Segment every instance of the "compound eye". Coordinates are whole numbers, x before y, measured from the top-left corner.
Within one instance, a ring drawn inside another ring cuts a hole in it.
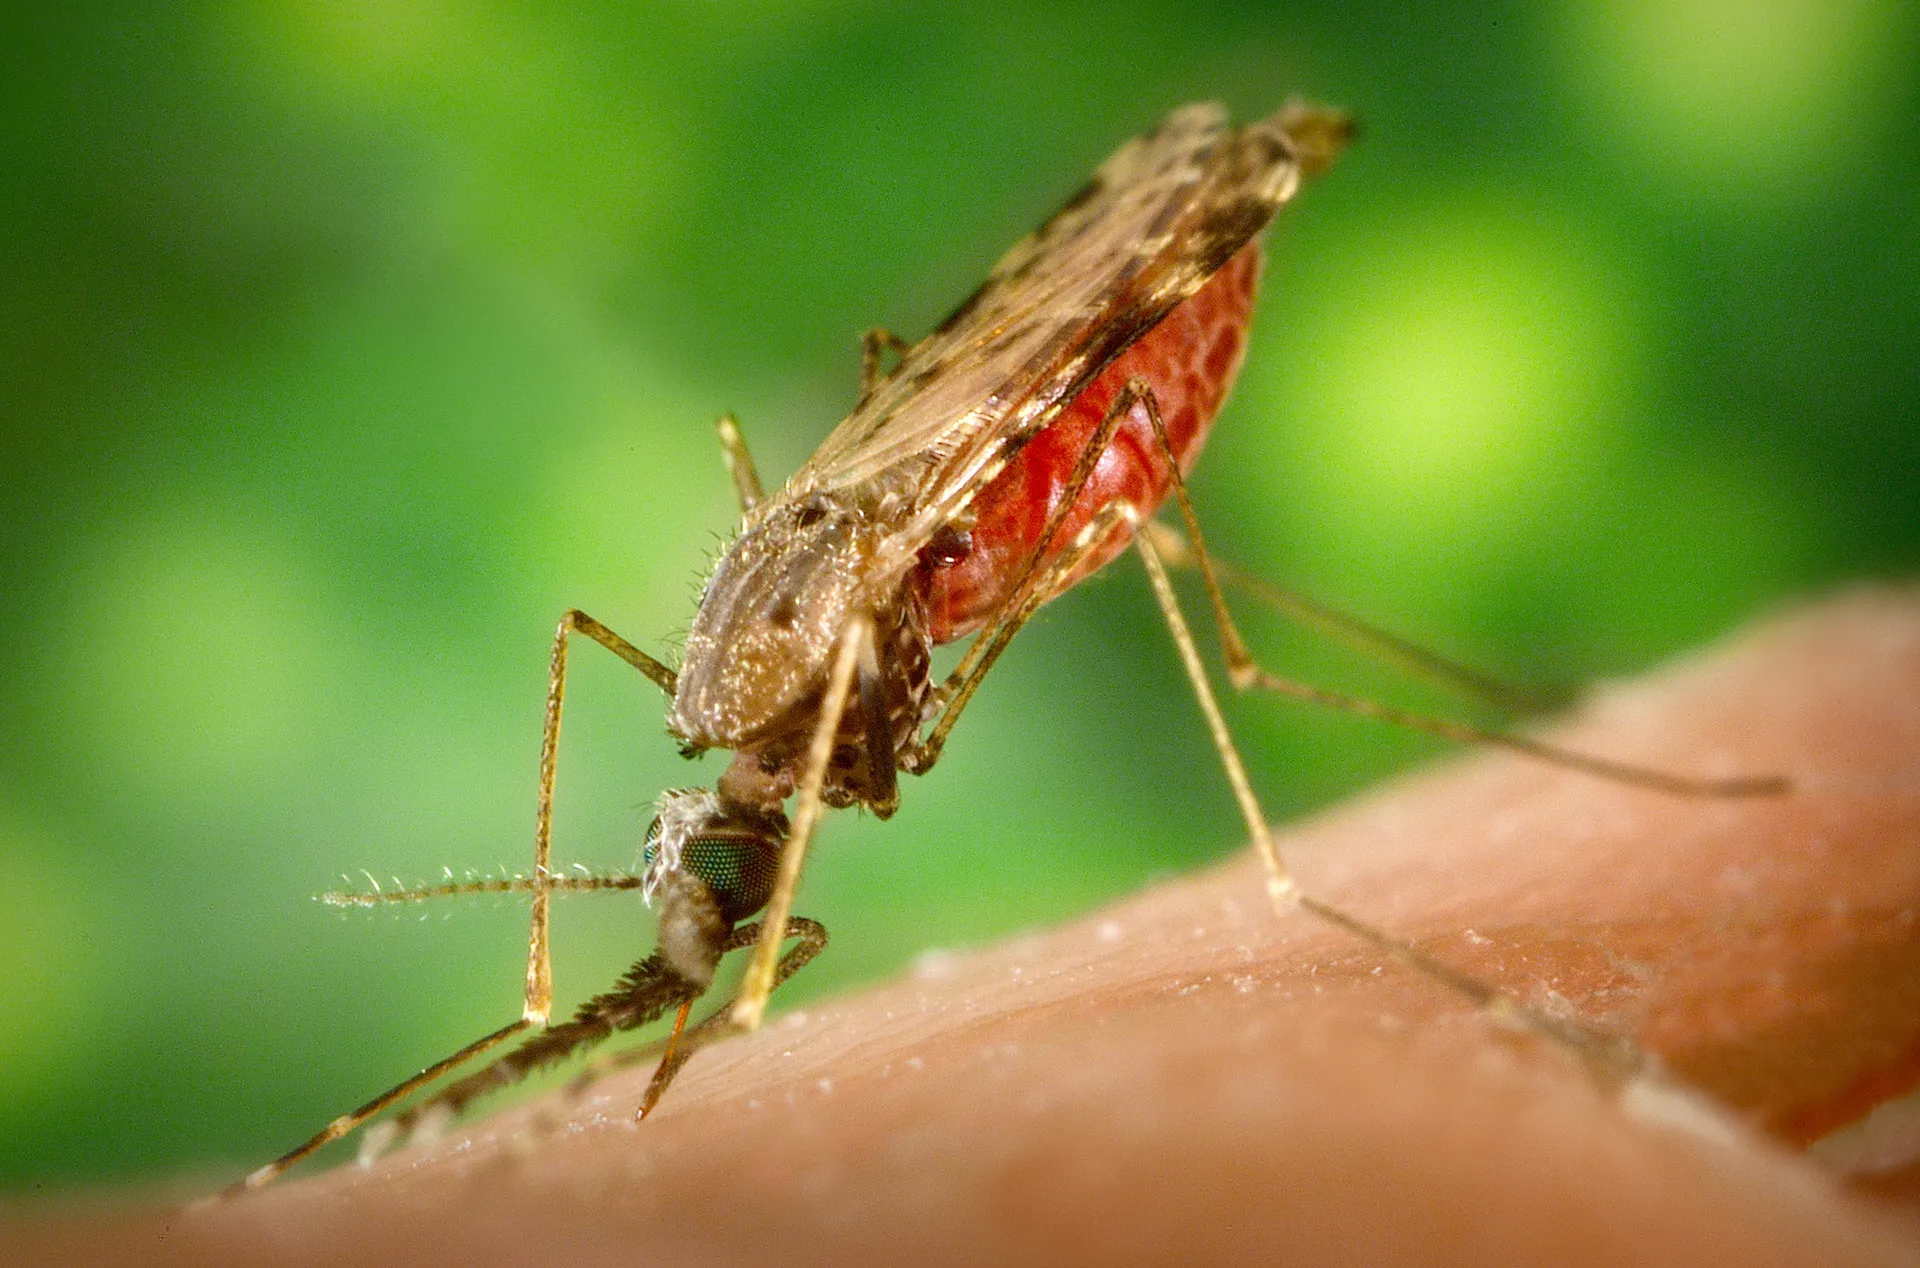
[[[770,898],[778,871],[778,844],[753,837],[726,835],[697,837],[687,843],[682,852],[682,868],[706,884],[712,893],[725,920],[736,922],[760,910]]]
[[[697,804],[689,800],[678,804],[665,804],[648,832],[643,858],[650,894],[666,871],[675,871],[700,881],[710,892],[723,918],[732,924],[760,910],[771,897],[787,827],[784,815],[727,814],[710,794],[701,793]]]

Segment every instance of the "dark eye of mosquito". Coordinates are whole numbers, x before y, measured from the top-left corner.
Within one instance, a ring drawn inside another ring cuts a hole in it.
[[[760,847],[762,843],[728,836],[694,837],[685,845],[682,857],[685,870],[708,886],[727,920],[739,920],[764,906],[771,894],[778,865],[778,852]]]

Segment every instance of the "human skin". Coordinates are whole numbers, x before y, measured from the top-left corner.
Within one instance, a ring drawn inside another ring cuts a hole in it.
[[[805,1010],[700,1054],[647,1122],[634,1121],[646,1067],[454,1126],[439,1142],[199,1208],[139,1204],[58,1216],[17,1210],[0,1232],[18,1262],[210,1264],[775,1263],[1920,1263],[1920,1109],[1897,1115],[1920,1070],[1920,590],[1864,590],[1776,619],[1637,683],[1600,690],[1551,738],[1572,747],[1678,772],[1790,775],[1786,797],[1698,800],[1627,788],[1504,754],[1465,755],[1282,833],[1278,842],[1308,891],[1539,1007],[1636,1040],[1668,1073],[1614,1087],[1555,1044],[1499,1024],[1453,993],[1299,911],[1275,915],[1251,856],[1153,889],[1077,922],[972,953],[928,958],[907,978]],[[1881,1104],[1892,1128],[1835,1133]]]

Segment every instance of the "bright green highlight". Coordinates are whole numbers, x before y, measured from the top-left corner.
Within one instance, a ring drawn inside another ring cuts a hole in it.
[[[1820,188],[1870,154],[1888,107],[1911,82],[1912,42],[1918,37],[1911,6],[1883,0],[1609,0],[1564,8],[1566,56],[1575,82],[1587,85],[1595,113],[1641,165],[1670,187],[1705,203],[1726,199],[1759,210],[1821,196]]]

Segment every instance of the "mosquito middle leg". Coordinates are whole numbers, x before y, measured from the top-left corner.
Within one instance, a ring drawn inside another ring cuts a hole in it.
[[[1052,592],[1117,532],[1131,533],[1143,554],[1178,648],[1198,696],[1234,794],[1255,845],[1269,872],[1268,891],[1278,909],[1297,900],[1297,887],[1273,844],[1271,833],[1242,761],[1212,692],[1189,629],[1167,582],[1163,564],[1149,543],[1141,542],[1138,531],[1144,518],[1126,501],[1113,501],[1102,506],[1063,550],[1050,562],[1020,600],[1018,606],[1001,619],[1009,635],[1025,623]]]

